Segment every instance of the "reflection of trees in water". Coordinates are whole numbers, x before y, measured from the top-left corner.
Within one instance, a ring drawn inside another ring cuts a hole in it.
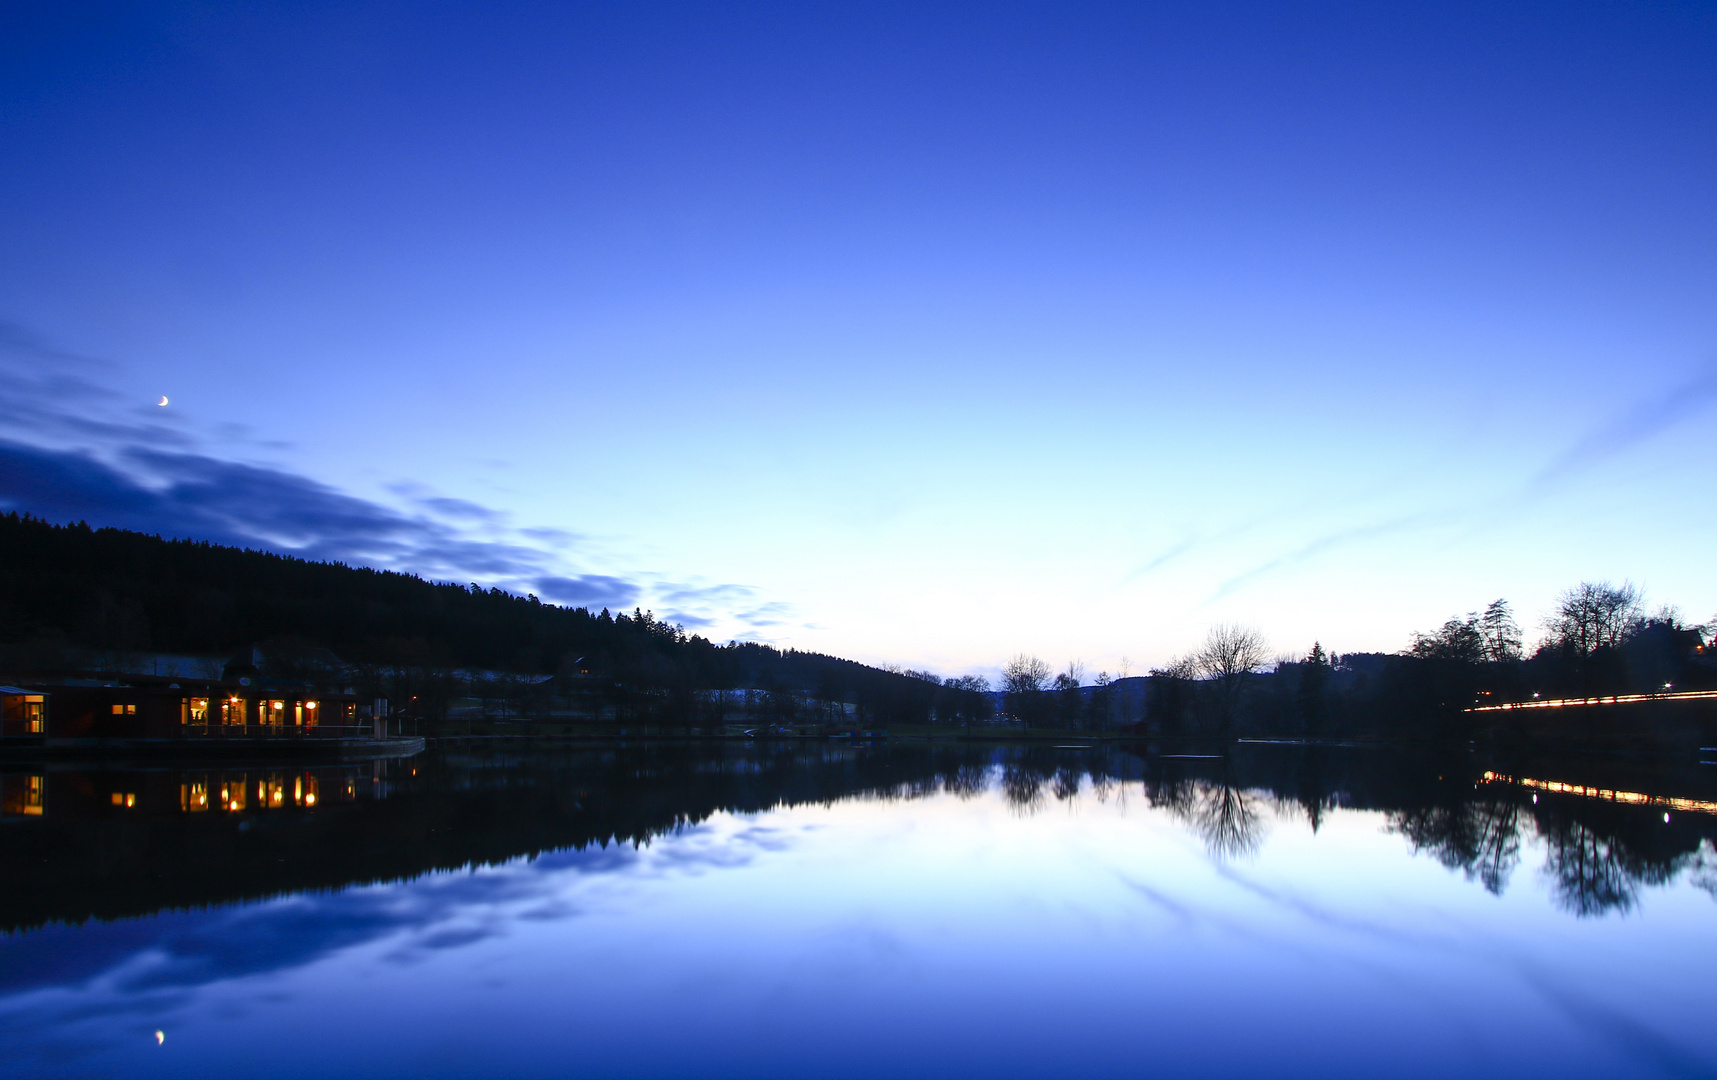
[[[1717,898],[1717,850],[1707,838],[1696,851],[1661,850],[1662,838],[1652,832],[1657,810],[1562,803],[1527,804],[1514,792],[1423,787],[1413,769],[1375,776],[1350,772],[1336,787],[1331,763],[1310,758],[1278,761],[1238,754],[1202,763],[1152,758],[1125,751],[1085,752],[1074,761],[1032,749],[1005,750],[999,772],[1001,793],[1010,809],[1025,817],[1044,808],[1047,793],[1069,803],[1087,790],[1101,802],[1117,795],[1124,801],[1131,783],[1139,783],[1149,806],[1166,812],[1198,834],[1213,858],[1226,859],[1255,853],[1266,837],[1271,806],[1283,817],[1303,815],[1316,832],[1327,809],[1340,805],[1385,811],[1388,830],[1407,839],[1415,853],[1427,854],[1500,896],[1521,862],[1524,840],[1535,833],[1544,840],[1547,852],[1544,871],[1558,905],[1582,918],[1633,909],[1642,886],[1667,884],[1682,874]],[[944,789],[967,799],[983,792],[995,776],[987,760],[983,766],[963,765],[945,775]],[[1363,795],[1345,786],[1356,781]]]
[[[989,786],[990,770],[987,764],[961,764],[946,775],[944,785],[946,791],[963,800],[970,799],[983,793]]]
[[[1002,777],[1002,792],[1010,808],[1022,815],[1029,815],[1041,808],[1043,778],[1038,771],[1028,766],[1009,764],[1004,767]]]
[[[1244,790],[1229,782],[1225,776],[1219,780],[1179,779],[1145,783],[1145,793],[1151,806],[1165,810],[1194,829],[1214,857],[1227,858],[1250,854],[1258,848],[1265,835],[1263,801],[1255,792]]]
[[[1100,770],[1091,774],[1091,793],[1099,803],[1104,804],[1119,791],[1124,806],[1125,790],[1116,781],[1114,777]]]
[[[971,800],[998,787],[1005,808],[1024,817],[1044,809],[1050,794],[1067,806],[1085,793],[1124,804],[1137,793],[1198,835],[1216,859],[1249,854],[1262,844],[1272,804],[1285,819],[1302,813],[1316,826],[1325,807],[1380,811],[1411,846],[1500,894],[1521,860],[1524,839],[1537,833],[1546,844],[1545,874],[1560,905],[1582,917],[1632,909],[1643,887],[1685,876],[1717,898],[1717,821],[1692,815],[1663,823],[1660,809],[1547,798],[1532,805],[1520,791],[1474,787],[1460,765],[1398,756],[1239,748],[1219,760],[1158,756],[1143,747],[1103,746],[1070,751],[1043,746],[913,745],[861,748],[822,745],[641,743],[522,753],[451,748],[424,755],[388,784],[388,796],[270,818],[271,829],[248,829],[249,815],[181,815],[177,778],[164,772],[171,808],[121,817],[78,812],[69,797],[51,800],[47,818],[8,823],[8,843],[0,846],[0,876],[34,882],[32,889],[0,891],[0,931],[49,920],[122,917],[168,906],[191,906],[378,881],[592,845],[640,844],[723,812],[745,813],[850,800],[912,800],[943,794]],[[52,778],[68,792],[80,779],[68,771]],[[136,853],[121,864],[101,853],[116,850]]]
[[[1204,841],[1210,853],[1220,859],[1252,854],[1262,842],[1265,831],[1260,799],[1254,794],[1226,783],[1198,784],[1190,815],[1186,818]]]
[[[1701,841],[1700,847],[1686,858],[1685,862],[1690,882],[1697,887],[1705,891],[1717,901],[1717,850],[1709,839]]]
[[[1519,806],[1509,799],[1475,799],[1452,806],[1435,805],[1390,813],[1387,830],[1407,838],[1415,852],[1428,851],[1446,867],[1462,870],[1468,880],[1479,880],[1490,893],[1500,896],[1520,858],[1521,818]]]
[[[1064,766],[1056,770],[1051,785],[1051,790],[1057,800],[1065,802],[1078,796],[1084,776],[1083,771]]]
[[[1652,837],[1638,827],[1649,824],[1653,811],[1619,813],[1615,806],[1585,808],[1565,805],[1526,805],[1508,796],[1464,800],[1395,811],[1389,815],[1389,830],[1407,838],[1415,852],[1429,853],[1447,867],[1458,870],[1499,896],[1521,858],[1522,843],[1531,830],[1545,843],[1545,860],[1541,870],[1557,906],[1581,918],[1628,912],[1639,906],[1641,887],[1667,885],[1685,872],[1690,883],[1717,896],[1717,853],[1706,838],[1695,852],[1652,852]]]
[[[1583,823],[1559,817],[1539,822],[1539,831],[1548,846],[1544,872],[1551,881],[1557,905],[1579,916],[1601,915],[1611,911],[1627,912],[1637,906],[1640,885],[1665,885],[1681,868],[1682,859],[1668,864],[1643,858],[1613,835],[1601,835]]]

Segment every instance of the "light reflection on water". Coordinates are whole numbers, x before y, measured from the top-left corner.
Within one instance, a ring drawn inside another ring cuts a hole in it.
[[[1707,965],[1717,943],[1717,821],[1485,782],[1478,761],[1270,747],[1199,759],[1132,750],[995,747],[703,747],[657,744],[543,755],[436,754],[353,783],[350,801],[198,814],[178,811],[191,771],[44,771],[45,813],[5,820],[0,847],[10,883],[0,913],[17,931],[0,941],[0,1073],[7,1075],[205,1075],[227,1061],[245,1075],[741,1076],[1118,1075],[1420,1076],[1533,1074],[1691,1076],[1717,1073]],[[1618,764],[1619,774],[1570,777],[1598,786],[1707,798],[1702,775]],[[112,803],[107,789],[141,792],[138,806]],[[170,793],[149,816],[150,790]]]

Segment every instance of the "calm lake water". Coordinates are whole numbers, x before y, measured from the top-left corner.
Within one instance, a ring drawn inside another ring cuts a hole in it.
[[[1717,765],[1590,758],[1495,760],[1470,754],[1242,745],[1218,758],[1172,747],[709,745],[656,743],[518,752],[446,748],[388,766],[1,767],[0,1076],[239,1077],[515,1076],[519,1077],[1716,1076]]]

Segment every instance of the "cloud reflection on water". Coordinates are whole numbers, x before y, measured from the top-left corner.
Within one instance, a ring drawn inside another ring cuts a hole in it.
[[[1341,812],[1308,829],[1303,799],[1322,809],[1365,799],[1339,787],[1283,794],[1301,772],[1273,772],[1272,758],[1195,761],[1141,759],[1121,751],[910,747],[854,751],[640,746],[575,754],[582,770],[534,775],[515,757],[450,775],[451,785],[354,808],[380,836],[421,829],[418,807],[480,806],[492,829],[530,816],[520,839],[542,854],[398,881],[77,927],[57,925],[0,939],[0,1030],[10,1042],[63,1063],[141,1031],[227,1016],[242,1026],[276,1008],[291,1011],[309,979],[366,975],[514,986],[538,953],[598,949],[572,985],[627,979],[628,947],[644,971],[669,972],[714,994],[754,985],[786,1012],[803,1004],[781,988],[796,980],[936,980],[942,965],[1022,964],[1062,933],[1113,951],[1156,940],[1153,964],[1207,950],[1216,973],[1258,962],[1347,970],[1376,985],[1524,962],[1527,951],[1471,937],[1475,909],[1431,931],[1416,921],[1436,907],[1379,906],[1368,893],[1399,872],[1448,881],[1439,896],[1492,898],[1508,884],[1484,870],[1507,823],[1517,846],[1543,846],[1552,900],[1582,851],[1599,853],[1637,889],[1704,868],[1698,857],[1651,861],[1575,803],[1510,804],[1492,787],[1426,808]],[[543,848],[561,834],[541,816],[558,806],[578,820],[578,836],[611,821],[657,821],[631,842]],[[1337,853],[1340,882],[1273,852]],[[1018,902],[1033,918],[989,923],[997,904]],[[1539,927],[1572,922],[1533,893]],[[1616,1046],[1650,1030],[1621,1010]],[[707,900],[693,912],[663,913],[693,893]],[[714,808],[710,812],[684,801],[698,782]],[[1101,927],[1112,920],[1128,934],[1104,945]],[[1567,911],[1590,918],[1606,911],[1601,890],[1596,905]],[[1413,855],[1422,852],[1459,874],[1444,875]],[[993,845],[1016,854],[997,862],[984,854]],[[1685,1061],[1668,1042],[1657,1059]],[[644,946],[624,935],[656,933]],[[552,794],[577,789],[576,803]]]

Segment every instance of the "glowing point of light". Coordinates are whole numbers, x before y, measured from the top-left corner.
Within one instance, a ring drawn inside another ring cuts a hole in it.
[[[154,1034],[157,1040],[157,1045],[162,1045],[164,1042],[164,1032],[161,1030],[156,1030]],[[165,403],[165,399],[163,399],[163,404]]]
[[[1663,816],[1664,823],[1670,823],[1671,816],[1667,811]]]

